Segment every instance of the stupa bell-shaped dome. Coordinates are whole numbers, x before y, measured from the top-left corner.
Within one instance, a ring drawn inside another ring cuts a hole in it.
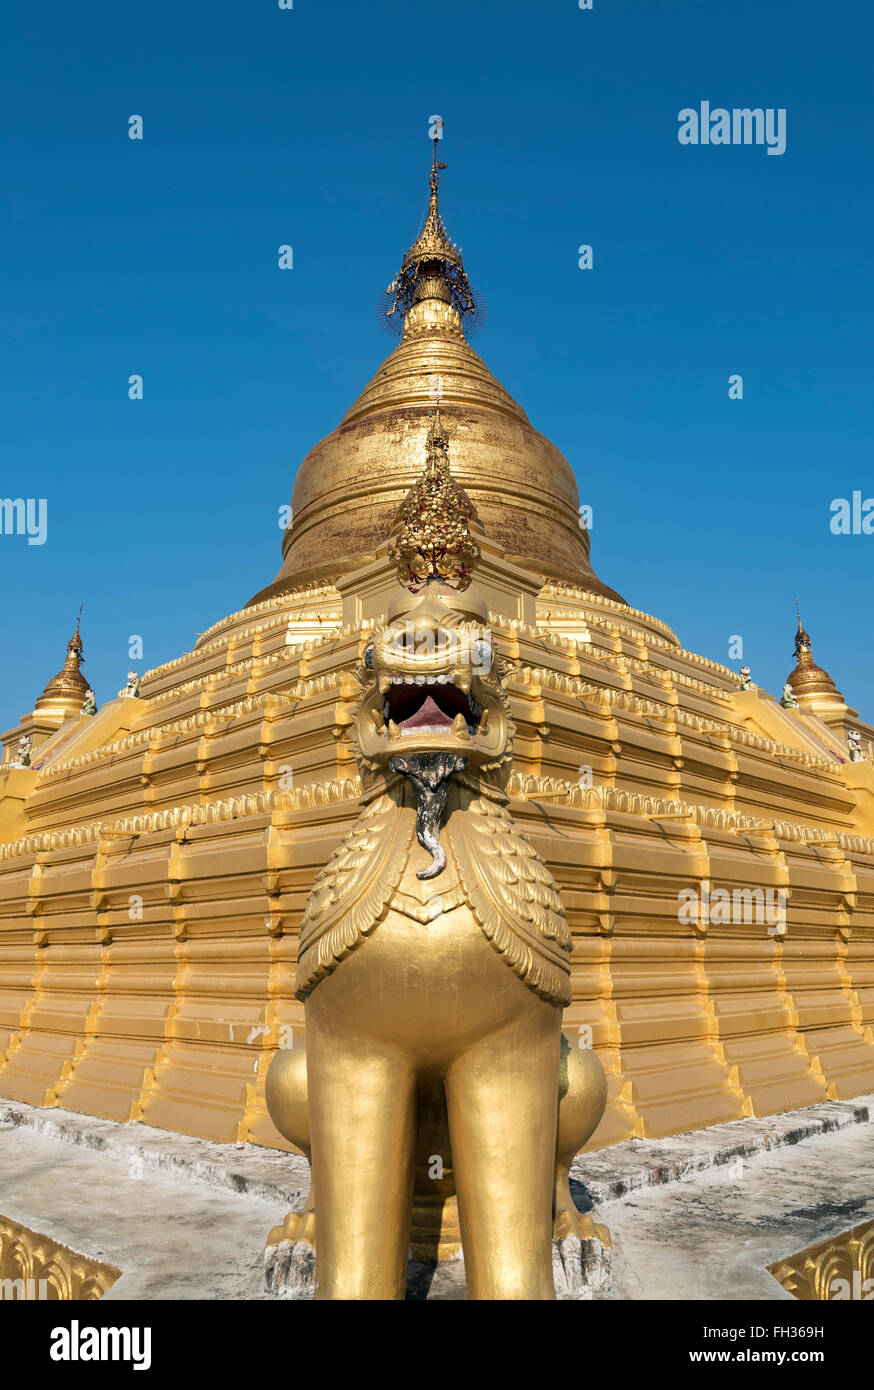
[[[796,666],[786,679],[798,699],[806,696],[828,697],[836,702],[843,702],[843,696],[837,688],[828,672],[814,662],[812,655],[812,644],[810,636],[804,627],[799,614],[795,639]]]
[[[292,492],[292,523],[283,537],[283,562],[274,582],[250,599],[250,604],[315,582],[334,579],[370,560],[388,532],[406,493],[421,475],[431,417],[437,405],[452,442],[453,474],[472,500],[485,534],[504,548],[509,558],[535,574],[573,584],[624,603],[621,596],[598,580],[589,562],[589,535],[580,523],[578,490],[570,465],[557,448],[531,426],[526,415],[467,342],[463,324],[478,308],[459,251],[446,235],[438,205],[436,140],[429,207],[424,229],[405,257],[398,277],[389,288],[389,317],[403,317],[403,338],[332,433],[314,447],[300,465]]]
[[[63,668],[48,682],[35,704],[34,711],[53,712],[69,717],[78,713],[90,687],[80,668],[83,657],[83,645],[77,620],[76,630],[67,644],[67,653]]]

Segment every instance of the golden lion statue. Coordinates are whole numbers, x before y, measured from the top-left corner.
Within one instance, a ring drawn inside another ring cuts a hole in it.
[[[570,934],[555,883],[530,842],[518,831],[506,808],[513,733],[501,659],[492,652],[486,607],[479,595],[413,566],[407,570],[421,593],[399,589],[383,625],[366,639],[353,730],[366,791],[362,815],[315,880],[300,929],[297,994],[306,1006],[306,1047],[277,1053],[267,1076],[267,1105],[278,1130],[311,1158],[310,1200],[270,1238],[311,1241],[316,1249],[316,1299],[403,1299],[409,1254],[442,1254],[453,1241],[454,1195],[470,1299],[554,1299],[552,1236],[594,1233],[571,1199],[567,1166],[600,1121],[607,1093],[603,1071],[593,1052],[570,1048],[561,1033],[561,1008],[569,1002]],[[444,498],[452,483],[439,455],[428,477]],[[466,535],[461,525],[449,553],[457,555]],[[439,446],[431,429],[429,467]]]

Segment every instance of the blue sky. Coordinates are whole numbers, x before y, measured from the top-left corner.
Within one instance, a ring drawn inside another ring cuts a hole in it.
[[[48,499],[47,543],[0,535],[2,727],[15,723],[59,666],[81,601],[88,675],[102,703],[125,682],[130,634],[143,636],[141,671],[188,650],[198,634],[271,580],[280,562],[278,515],[300,460],[334,426],[392,346],[375,323],[374,306],[418,229],[427,195],[428,116],[445,117],[443,212],[490,313],[476,350],[575,468],[582,501],[594,507],[593,560],[600,575],[635,604],[669,622],[688,648],[727,662],[729,637],[739,633],[755,680],[777,693],[790,667],[796,594],[819,660],[862,714],[874,719],[874,653],[868,636],[874,536],[831,534],[830,501],[873,493],[872,436],[870,15],[843,0],[824,5],[596,0],[590,12],[571,0],[353,4],[350,0],[296,0],[290,12],[270,1],[70,5],[53,0],[5,14],[2,74],[0,495]],[[787,151],[773,158],[761,147],[681,147],[677,113],[704,100],[715,106],[786,108]],[[276,268],[280,244],[294,245],[294,270]],[[577,268],[579,244],[594,246],[594,270]],[[129,115],[143,115],[144,140],[127,139]],[[130,374],[143,374],[144,400],[128,400]],[[728,377],[743,375],[744,400],[729,400]]]

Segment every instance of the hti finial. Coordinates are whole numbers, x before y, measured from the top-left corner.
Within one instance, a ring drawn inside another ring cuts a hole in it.
[[[442,135],[442,131],[443,125],[441,120],[440,125],[435,127],[435,133],[433,137],[433,143],[434,147],[433,160],[430,182],[432,195],[436,200],[439,182],[439,171],[448,168],[448,163],[438,161],[437,155],[438,149],[438,143]]]
[[[68,663],[72,655],[75,656],[77,665],[83,653],[83,645],[80,633],[80,626],[83,609],[83,605],[80,605],[79,613],[77,618],[75,630],[67,645]]]
[[[440,214],[438,192],[440,171],[449,166],[438,159],[438,141],[442,136],[442,120],[432,137],[434,148],[430,179],[430,193],[428,211],[424,226],[417,239],[404,256],[400,272],[387,289],[386,317],[390,320],[397,313],[402,319],[414,303],[422,297],[443,299],[452,305],[462,317],[476,315],[477,305],[464,266],[460,249],[449,239]]]
[[[804,627],[800,614],[799,602],[796,597],[795,601],[797,620],[797,626],[794,645],[796,659],[803,664],[812,664],[811,649],[812,645],[810,636]]]

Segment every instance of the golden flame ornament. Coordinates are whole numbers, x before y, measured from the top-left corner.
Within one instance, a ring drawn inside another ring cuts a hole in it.
[[[415,594],[433,579],[443,580],[462,591],[470,585],[472,571],[480,557],[480,550],[470,531],[470,524],[477,519],[476,510],[464,488],[452,478],[449,460],[449,439],[442,424],[438,408],[432,419],[427,441],[427,457],[422,475],[408,492],[397,515],[389,550],[389,558],[396,567],[400,584]]]

